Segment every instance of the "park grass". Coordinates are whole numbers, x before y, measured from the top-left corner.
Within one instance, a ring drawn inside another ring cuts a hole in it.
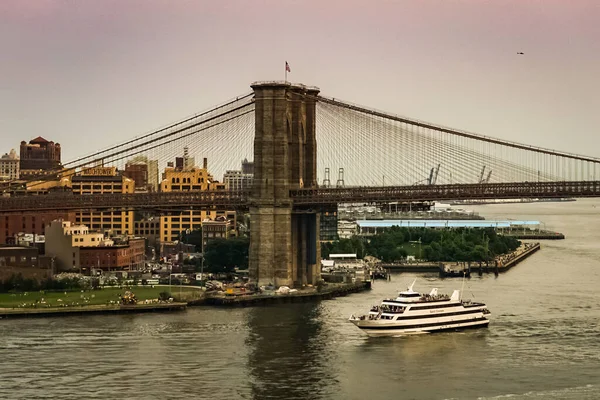
[[[0,293],[0,308],[44,308],[53,307],[99,305],[108,305],[112,301],[117,305],[120,300],[120,296],[124,294],[127,290],[131,290],[139,301],[158,299],[160,292],[170,292],[177,302],[180,298],[187,301],[197,298],[201,295],[202,291],[195,288],[172,286],[162,286],[146,287],[138,286],[130,289],[125,287],[121,288],[107,287],[95,290],[47,292],[5,293]]]
[[[406,251],[408,256],[413,256],[418,259],[423,256],[423,250],[424,245],[420,245],[417,243],[413,243],[409,242],[407,243],[403,243],[400,247]],[[419,254],[419,250],[421,247],[421,254]]]

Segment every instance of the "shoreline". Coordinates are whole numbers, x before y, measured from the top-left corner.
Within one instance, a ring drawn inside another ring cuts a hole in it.
[[[0,320],[14,318],[39,317],[61,317],[73,315],[102,315],[115,314],[186,311],[188,307],[201,306],[244,306],[260,306],[272,304],[303,302],[325,300],[360,292],[371,288],[371,281],[340,285],[336,284],[326,286],[320,291],[303,289],[293,293],[284,294],[268,293],[237,295],[232,295],[221,292],[206,295],[201,298],[188,301],[180,301],[169,303],[139,304],[133,305],[92,305],[76,307],[21,308],[0,308]]]
[[[175,302],[171,303],[148,304],[128,305],[93,305],[77,307],[59,307],[37,308],[0,308],[0,319],[4,319],[30,317],[45,317],[92,314],[114,314],[137,313],[158,312],[181,311],[187,309],[188,303],[182,302]]]
[[[256,306],[272,304],[303,302],[323,300],[345,296],[349,294],[360,292],[371,289],[371,281],[364,281],[348,284],[329,284],[320,291],[312,290],[299,290],[298,292],[286,294],[266,293],[242,295],[235,296],[223,294],[208,295],[201,303],[193,304],[196,305],[221,306]]]
[[[505,272],[541,249],[541,243],[537,242],[527,245],[523,245],[513,252],[500,257],[504,262],[497,265],[494,261],[486,266],[484,263],[481,264],[473,262],[470,267],[471,273],[476,272]],[[439,272],[443,265],[457,265],[457,262],[422,262],[424,263],[404,264],[382,264],[382,267],[389,272],[405,272],[426,273]],[[467,264],[465,261],[464,265],[458,264],[466,269]]]

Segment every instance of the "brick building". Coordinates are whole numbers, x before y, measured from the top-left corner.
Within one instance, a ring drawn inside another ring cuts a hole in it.
[[[145,265],[145,239],[141,238],[129,238],[126,244],[122,244],[111,246],[83,247],[79,249],[79,263],[83,273],[88,274],[91,269],[98,269],[108,271],[135,271],[142,270]]]
[[[40,175],[47,171],[57,170],[61,168],[61,149],[60,144],[49,141],[40,136],[27,143],[23,140],[20,145],[20,177]]]
[[[29,212],[18,214],[13,214],[0,216],[0,244],[14,244],[15,235],[22,233],[44,235],[46,226],[50,224],[54,220],[63,219],[61,220],[74,222],[76,214],[73,212],[42,211],[38,212]]]
[[[0,267],[4,267],[8,266],[15,267],[38,267],[39,263],[39,253],[36,247],[5,246],[0,246]]]

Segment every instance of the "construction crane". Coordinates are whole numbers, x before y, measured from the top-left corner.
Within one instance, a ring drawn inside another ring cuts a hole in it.
[[[429,185],[435,185],[436,183],[439,172],[439,171],[441,164],[438,164],[437,167],[438,168],[434,167],[430,170],[429,178],[427,180]]]
[[[439,173],[439,172],[441,165],[442,164],[440,164],[439,163],[437,167],[434,175],[432,184],[434,185],[436,184]]]
[[[486,166],[484,165],[481,171],[480,176],[478,182],[479,183],[483,183],[485,171]]]
[[[487,184],[491,181],[490,180],[492,174],[492,170],[489,170],[489,171],[485,180],[486,181],[482,182]]]

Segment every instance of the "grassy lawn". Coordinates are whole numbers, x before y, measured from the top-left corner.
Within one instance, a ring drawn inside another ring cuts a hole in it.
[[[96,305],[104,305],[109,304],[111,300],[118,304],[120,295],[124,294],[127,288],[103,288],[103,289],[84,291],[50,292],[6,293],[0,293],[0,308],[30,308],[34,307],[37,300],[37,308],[56,307],[61,307],[65,305],[73,306]],[[169,286],[141,287],[133,287],[132,290],[138,300],[157,299],[160,293],[164,291],[169,292]],[[198,296],[202,293],[199,289],[180,287],[173,285],[170,291],[175,300],[181,298],[185,300],[189,300]],[[38,304],[43,300],[46,304]]]
[[[407,255],[411,256],[415,256],[418,260],[419,256],[419,244],[417,243],[404,243],[400,246],[407,252]],[[423,250],[424,245],[421,244],[421,257],[423,254]]]

